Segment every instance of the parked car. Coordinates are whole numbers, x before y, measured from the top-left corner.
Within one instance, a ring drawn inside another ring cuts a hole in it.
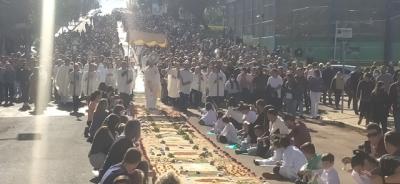
[[[345,82],[349,77],[350,79],[350,73],[356,70],[356,66],[348,65],[344,65],[344,67],[343,69],[343,65],[331,65],[333,69],[337,72],[339,71],[343,71],[344,70],[344,76]]]

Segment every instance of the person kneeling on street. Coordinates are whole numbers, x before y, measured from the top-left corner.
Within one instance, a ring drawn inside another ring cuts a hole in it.
[[[102,179],[99,184],[113,184],[113,182],[117,177],[121,175],[128,175],[131,181],[135,180],[139,180],[136,178],[144,175],[138,174],[143,172],[142,167],[147,164],[146,162],[142,161],[142,155],[139,149],[131,148],[127,150],[121,163],[116,164],[109,168],[102,178]]]
[[[300,170],[303,165],[307,163],[306,157],[304,155],[299,149],[292,145],[290,145],[290,139],[286,136],[279,138],[279,144],[283,147],[282,160],[282,161],[277,163],[275,167],[273,169],[273,173],[263,173],[263,177],[266,179],[283,179],[281,178],[287,179],[291,181],[295,181],[299,178],[297,174]]]

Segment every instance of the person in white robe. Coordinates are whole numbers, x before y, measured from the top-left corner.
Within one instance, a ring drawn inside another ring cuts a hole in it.
[[[112,87],[114,89],[118,88],[117,87],[116,76],[117,72],[113,65],[114,64],[109,64],[107,70],[105,81],[105,84],[108,86]]]
[[[206,86],[206,82],[204,74],[201,71],[200,67],[198,65],[195,69],[193,76],[193,80],[191,86],[190,102],[191,104],[194,108],[199,107],[202,103],[202,97],[205,96],[204,93]]]
[[[107,74],[107,69],[105,65],[105,63],[104,65],[101,61],[98,65],[97,72],[98,82],[100,83],[105,82],[105,81]]]
[[[122,62],[121,66],[122,67],[118,69],[117,74],[117,88],[120,95],[124,102],[124,106],[127,107],[129,107],[128,106],[132,99],[131,100],[133,90],[133,86],[132,85],[134,80],[134,74],[132,68],[130,68],[127,62]]]
[[[84,71],[83,73],[82,80],[82,92],[84,96],[88,96],[98,89],[98,84],[99,86],[98,79],[96,69],[97,68],[96,64],[92,63],[90,63],[88,69],[88,71]]]
[[[190,98],[189,97],[191,88],[191,84],[193,80],[193,75],[191,71],[189,70],[189,66],[188,61],[183,64],[183,69],[181,69],[179,75],[178,90],[180,95],[179,100],[179,108],[184,111],[187,110],[188,105],[189,107],[189,102]]]
[[[213,101],[218,105],[223,102],[222,101],[224,96],[224,89],[226,80],[226,76],[225,75],[220,69],[220,67],[214,67],[213,71],[208,75],[207,82],[207,92],[208,92],[207,96],[209,99],[209,100]]]
[[[175,107],[177,106],[177,99],[179,98],[178,83],[179,82],[178,78],[179,72],[178,68],[174,66],[171,66],[167,71],[167,78],[168,82],[167,84],[168,96],[171,100],[172,105]]]
[[[64,104],[68,102],[70,96],[68,87],[70,82],[69,74],[72,69],[69,61],[65,61],[64,65],[60,66],[57,72],[55,82],[57,91],[60,98],[60,104]]]
[[[146,103],[146,108],[149,110],[155,110],[156,108],[157,97],[159,96],[161,88],[160,76],[158,68],[155,64],[156,61],[149,61],[148,63],[149,65],[145,68],[144,73],[144,79]]]
[[[77,113],[79,108],[80,102],[80,97],[82,89],[82,72],[80,69],[80,68],[79,64],[75,64],[74,67],[73,71],[71,71],[69,75],[70,83],[68,87],[70,91],[70,94],[72,94],[73,100],[73,113]]]

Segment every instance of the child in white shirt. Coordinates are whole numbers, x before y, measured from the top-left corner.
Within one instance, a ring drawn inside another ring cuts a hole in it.
[[[203,113],[201,118],[199,122],[199,124],[207,126],[214,126],[214,125],[217,120],[217,113],[215,109],[211,103],[207,103],[205,109],[206,110],[205,113]]]
[[[321,158],[322,163],[322,167],[323,169],[321,174],[320,174],[318,183],[323,184],[340,184],[340,182],[338,174],[336,170],[333,166],[334,166],[334,155],[330,153],[325,153],[327,154],[323,154]]]
[[[224,124],[225,122],[225,126],[221,133],[217,136],[217,140],[222,143],[235,144],[237,144],[238,140],[237,135],[237,131],[233,124],[230,122],[228,117],[223,117],[222,120]]]
[[[218,112],[217,122],[216,120],[213,130],[210,132],[212,132],[218,135],[219,134],[222,132],[225,127],[225,122],[224,124],[222,120],[224,113],[222,112]]]

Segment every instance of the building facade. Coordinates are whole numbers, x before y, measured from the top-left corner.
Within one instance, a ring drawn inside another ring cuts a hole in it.
[[[344,60],[348,63],[353,63],[389,60],[396,61],[400,59],[400,38],[399,40],[400,19],[399,15],[400,5],[399,0],[237,0],[226,4],[226,22],[225,26],[237,37],[242,38],[244,42],[248,44],[265,46],[270,49],[285,48],[292,53],[293,56],[310,59],[316,61],[324,61],[334,59],[341,61]],[[335,39],[335,32],[336,28],[352,28],[352,37],[344,39],[340,38]]]

